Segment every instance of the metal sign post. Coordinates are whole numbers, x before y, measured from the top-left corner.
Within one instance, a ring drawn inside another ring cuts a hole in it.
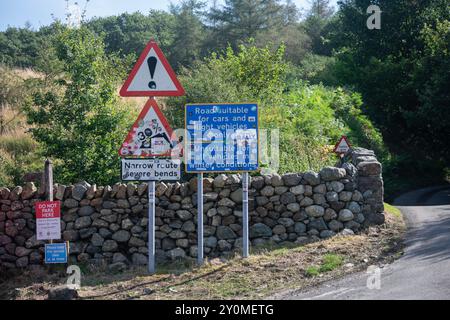
[[[203,255],[204,251],[203,244],[203,173],[198,173],[197,194],[197,215],[198,219],[197,232],[198,240],[197,261],[199,265],[203,265]]]
[[[249,181],[248,172],[244,172],[242,176],[242,180],[243,200],[243,257],[246,258],[249,256],[249,237],[248,233],[249,229],[248,205],[248,189]]]
[[[155,181],[149,181],[148,184],[148,242],[148,269],[151,274],[155,273]]]

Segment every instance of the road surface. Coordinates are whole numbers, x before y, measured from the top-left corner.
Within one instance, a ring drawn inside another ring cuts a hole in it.
[[[393,263],[380,269],[378,281],[377,283],[377,271],[356,273],[337,280],[330,281],[305,291],[291,291],[276,297],[280,299],[334,300],[362,299],[375,300],[414,299],[450,299],[450,186],[423,189],[405,194],[395,200],[394,205],[400,209],[405,217],[408,230],[405,236],[405,246],[404,255]],[[368,289],[368,283],[372,289]]]

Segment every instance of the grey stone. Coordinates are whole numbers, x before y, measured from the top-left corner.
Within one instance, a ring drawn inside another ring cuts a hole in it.
[[[325,181],[329,181],[338,180],[345,177],[346,175],[346,170],[342,168],[330,167],[323,167],[319,174],[321,178]]]
[[[224,226],[218,226],[216,232],[217,238],[221,240],[226,239],[234,239],[236,238],[236,234],[235,233],[230,227]]]
[[[77,208],[79,203],[77,200],[69,198],[64,201],[64,207],[71,209],[72,208]]]
[[[308,197],[303,198],[300,202],[300,206],[302,207],[306,207],[310,206],[314,204],[314,200]]]
[[[131,236],[129,231],[123,230],[119,230],[112,235],[112,239],[120,243],[127,242],[130,238]]]
[[[344,225],[340,222],[336,220],[333,220],[328,223],[328,225],[329,229],[335,232],[339,232],[338,231],[343,229],[344,227]]]
[[[312,186],[316,186],[316,185],[320,184],[320,178],[318,173],[312,171],[308,171],[304,173],[303,177],[306,182]]]
[[[364,161],[357,164],[358,174],[360,176],[376,176],[380,175],[382,171],[382,167],[380,162],[374,161]]]
[[[132,264],[135,265],[139,266],[143,265],[147,265],[148,261],[148,257],[141,253],[133,253],[132,256]]]
[[[297,212],[300,211],[300,205],[297,203],[290,203],[289,204],[288,203],[286,207],[289,211],[293,212]]]
[[[279,174],[275,173],[270,177],[270,184],[275,187],[280,186],[282,186],[284,182],[283,182],[284,180]]]
[[[326,202],[326,200],[323,194],[314,194],[313,197],[314,202],[316,205],[320,205],[323,206]]]
[[[103,243],[102,250],[102,251],[107,252],[112,252],[117,250],[118,249],[118,245],[116,241],[112,240],[107,240]]]
[[[193,232],[197,229],[196,228],[195,224],[191,221],[187,221],[183,223],[181,230],[187,232]],[[217,217],[221,218],[218,216],[217,216]]]
[[[353,230],[345,228],[346,229],[344,229],[339,233],[346,236],[347,235],[354,235],[354,234]]]
[[[92,245],[97,246],[99,247],[103,245],[104,241],[103,237],[98,233],[94,233],[92,236],[91,241]]]
[[[125,271],[127,269],[127,265],[123,262],[115,262],[117,263],[113,263],[108,266],[108,270],[112,273],[119,273]]]
[[[300,175],[296,173],[287,173],[289,174],[284,174],[282,177],[282,179],[284,183],[284,185],[289,186],[287,187],[299,185],[301,180],[301,175]]]
[[[81,229],[86,228],[90,226],[92,222],[91,218],[88,216],[84,216],[86,217],[81,217],[77,219],[76,219],[74,227],[76,228],[74,229]]]
[[[294,227],[294,231],[298,234],[302,234],[306,232],[306,226],[305,224],[300,222],[296,222]]]
[[[355,214],[357,214],[361,212],[361,208],[359,204],[357,202],[353,201],[349,203],[348,208],[351,211]]]
[[[318,185],[313,188],[313,192],[315,193],[324,194],[327,192],[327,189],[325,184],[320,184]]]
[[[128,263],[128,258],[127,260],[126,256],[119,252],[115,252],[117,253],[114,253],[112,260],[113,263],[118,263],[120,262],[124,263]]]
[[[339,221],[346,222],[352,220],[353,220],[354,216],[352,212],[350,210],[346,209],[342,209],[339,213]]]
[[[67,230],[63,232],[62,236],[65,241],[77,241],[79,239],[79,235],[78,231],[74,230]]]
[[[353,193],[348,191],[342,191],[339,195],[339,200],[345,202],[347,202],[351,200]]]
[[[79,201],[82,200],[86,192],[90,186],[89,184],[85,183],[81,183],[75,185],[72,191],[72,198]]]
[[[333,237],[336,233],[330,230],[324,230],[320,232],[320,238],[324,239],[328,238]]]
[[[27,267],[29,263],[28,256],[24,256],[19,258],[16,260],[16,266],[19,268],[23,268]]]
[[[305,208],[305,212],[306,212],[308,216],[313,217],[320,217],[324,215],[325,210],[323,207],[316,205],[312,205]]]
[[[339,193],[344,190],[344,184],[340,182],[336,181],[332,181],[330,185],[333,191],[334,191],[338,193]]]
[[[230,199],[226,198],[221,199],[218,203],[218,206],[227,207],[231,207],[231,208],[235,206],[235,202]]]
[[[181,220],[185,221],[188,220],[192,218],[192,214],[189,211],[185,210],[178,210],[177,212],[176,210],[176,214]]]
[[[260,192],[261,195],[263,196],[270,197],[274,195],[275,189],[271,186],[265,186]]]
[[[273,229],[273,234],[276,234],[277,235],[286,233],[286,229],[285,226],[281,225],[276,225]]]
[[[82,207],[78,210],[79,217],[80,216],[89,216],[96,211],[95,210],[95,209],[90,206],[84,206]]]
[[[266,225],[262,223],[257,223],[250,227],[250,233],[249,231],[250,237],[250,238],[267,237],[273,236],[272,235],[272,229]]]
[[[319,231],[325,230],[327,229],[327,225],[326,224],[322,218],[317,218],[315,219],[311,219],[311,220],[307,226],[308,228],[308,230],[315,229]]]
[[[296,202],[296,198],[294,194],[290,192],[286,192],[280,196],[280,202],[283,204],[287,204]]]
[[[236,203],[242,203],[243,195],[242,188],[240,188],[234,191],[230,194],[230,198]]]
[[[218,242],[217,238],[213,236],[208,237],[204,238],[204,245],[205,247],[214,248],[217,246],[217,242]]]
[[[132,236],[128,242],[128,245],[131,247],[144,247],[146,244],[147,243],[143,240],[134,236]]]
[[[291,226],[295,223],[293,219],[289,218],[280,218],[279,220],[278,218],[278,223],[286,227],[286,228]]]
[[[185,258],[186,254],[184,250],[180,248],[177,248],[170,250],[167,254],[167,256],[172,260],[176,260]]]
[[[304,194],[305,192],[305,187],[302,185],[296,185],[298,186],[294,186],[289,189],[292,194],[297,195]]]
[[[186,237],[186,233],[180,230],[175,230],[171,232],[170,231],[169,236],[170,238],[175,239],[185,238]]]
[[[333,191],[328,191],[330,192],[327,192],[325,196],[326,196],[326,200],[329,202],[335,202],[339,201],[339,196],[337,192]]]
[[[232,250],[232,246],[228,241],[224,240],[219,240],[218,245],[220,251],[230,251]]]
[[[257,177],[252,177],[251,186],[257,190],[259,190],[263,188],[265,183],[264,182],[264,178],[260,176],[255,176]]]
[[[213,184],[215,188],[223,188],[225,185],[227,180],[227,176],[224,174],[220,174],[214,178]]]

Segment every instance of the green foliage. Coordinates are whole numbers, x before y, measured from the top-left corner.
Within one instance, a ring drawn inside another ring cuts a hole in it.
[[[124,71],[118,58],[114,55],[106,56],[102,40],[87,29],[83,28],[71,30],[67,29],[58,34],[54,40],[57,56],[63,65],[64,77],[54,78],[58,90],[51,89],[46,92],[39,92],[34,95],[34,104],[27,107],[28,122],[33,126],[30,130],[33,136],[42,146],[44,155],[55,160],[55,172],[57,181],[69,183],[82,179],[104,184],[116,181],[118,177],[119,160],[117,151],[130,123],[130,112],[125,112],[124,107],[117,99],[117,85],[124,75]]]
[[[186,91],[186,96],[167,99],[167,109],[169,120],[177,127],[184,127],[184,104],[189,103],[257,101],[263,104],[274,103],[279,100],[284,87],[283,81],[286,73],[287,66],[283,58],[283,46],[274,51],[268,47],[260,49],[254,46],[247,46],[241,45],[236,53],[230,46],[223,54],[213,54],[209,57],[195,63],[192,68],[183,68],[180,73],[179,78]]]
[[[38,144],[29,135],[21,134],[19,135],[15,134],[13,135],[0,136],[0,166],[3,170],[0,170],[0,186],[6,186],[13,187],[13,186],[22,184],[22,178],[25,173],[38,171],[42,165],[40,162],[40,158],[38,152]]]
[[[382,0],[377,3],[383,11],[381,30],[370,30],[364,27],[367,17],[365,10],[372,1],[366,0],[347,0],[342,2],[338,21],[335,25],[335,31],[331,40],[336,49],[337,62],[334,68],[334,74],[341,84],[351,85],[362,94],[364,101],[364,111],[382,132],[385,141],[394,154],[385,165],[386,191],[392,192],[406,186],[410,188],[423,184],[423,179],[414,181],[419,167],[426,170],[430,184],[443,177],[446,167],[450,167],[450,146],[447,141],[450,134],[450,115],[447,110],[450,103],[449,89],[450,85],[450,31],[450,13],[447,0],[409,1],[394,1]]]
[[[268,47],[262,49],[251,45],[245,46],[241,45],[236,53],[229,47],[223,55],[214,54],[210,57],[199,62],[191,69],[183,69],[179,78],[187,92],[185,97],[171,98],[167,100],[166,112],[169,116],[169,121],[177,127],[184,127],[184,111],[182,107],[185,103],[228,102],[255,101],[259,102],[261,128],[279,129],[280,147],[280,172],[314,170],[318,170],[325,165],[332,165],[337,160],[330,150],[342,134],[347,134],[355,145],[373,148],[377,151],[384,152],[381,136],[360,109],[362,102],[359,95],[339,89],[330,89],[321,85],[311,86],[301,82],[291,83],[288,88],[285,81],[288,65],[283,58],[283,47],[273,51]]]
[[[306,269],[306,274],[309,276],[317,276],[321,274],[322,273],[332,271],[339,267],[343,264],[343,257],[339,255],[333,254],[326,254],[323,258],[323,260],[320,266],[311,266]]]

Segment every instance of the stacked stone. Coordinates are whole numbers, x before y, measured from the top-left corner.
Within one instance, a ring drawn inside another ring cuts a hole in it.
[[[375,156],[374,151],[361,148],[355,148],[352,152],[352,163],[357,167],[357,182],[358,188],[363,195],[364,203],[362,210],[366,217],[365,226],[384,223],[385,219],[384,212],[384,204],[383,199],[384,191],[382,175],[382,166]]]
[[[250,239],[252,244],[294,242],[300,244],[331,237],[338,233],[352,234],[370,223],[380,223],[382,214],[382,192],[381,165],[361,150],[354,159],[356,167],[348,162],[342,168],[325,167],[319,173],[313,172],[252,176],[249,192]],[[99,187],[84,182],[71,186],[55,185],[54,198],[62,202],[62,219],[61,226],[63,239],[70,242],[70,263],[84,263],[108,265],[111,270],[122,270],[131,264],[142,265],[147,263],[147,237],[148,211],[147,184],[116,184],[112,186]],[[156,234],[157,262],[181,258],[195,258],[197,254],[197,235],[196,231],[197,211],[197,178],[181,183],[156,183]],[[22,268],[30,264],[42,264],[43,243],[36,240],[35,234],[34,203],[42,197],[31,183],[24,188],[17,187],[11,191],[5,188],[0,191],[1,204],[0,219],[0,260],[4,268]],[[205,255],[212,257],[226,254],[242,247],[242,199],[241,176],[237,174],[221,175],[203,179],[204,199],[204,235]]]
[[[27,183],[23,188],[19,186],[11,190],[7,188],[0,188],[0,202],[1,206],[0,211],[0,267],[8,269],[21,268],[27,267],[30,264],[36,265],[41,264],[43,253],[42,242],[36,240],[35,229],[36,228],[33,211],[34,203],[38,200],[34,199],[37,190],[33,183]]]

